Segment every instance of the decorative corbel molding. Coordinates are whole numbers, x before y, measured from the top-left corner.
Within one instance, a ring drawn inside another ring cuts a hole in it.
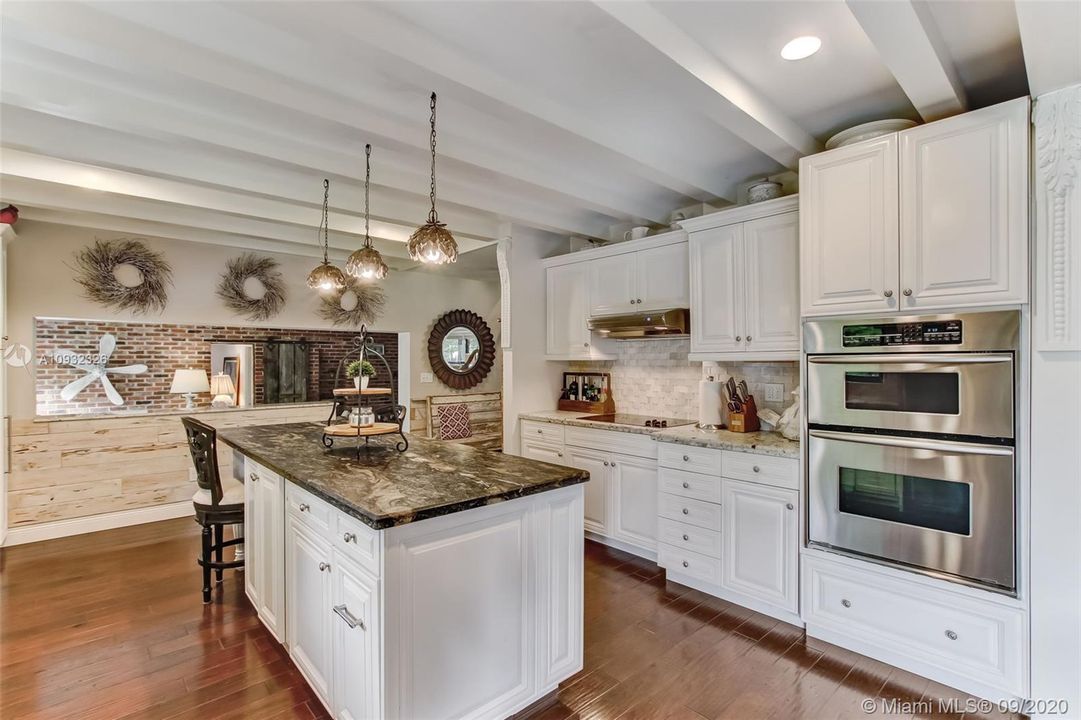
[[[506,349],[511,349],[511,312],[510,289],[510,266],[511,238],[503,235],[498,242],[496,253],[501,292],[501,303],[500,332],[501,348]]]
[[[1075,85],[1036,98],[1033,119],[1035,130],[1035,176],[1036,214],[1035,235],[1036,292],[1033,310],[1035,349],[1039,351],[1081,351],[1081,186],[1081,85]]]

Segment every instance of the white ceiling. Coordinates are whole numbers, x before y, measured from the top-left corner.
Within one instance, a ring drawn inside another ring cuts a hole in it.
[[[363,234],[363,145],[373,143],[372,229],[381,249],[403,267],[404,240],[427,213],[428,92],[439,92],[439,210],[466,252],[487,247],[507,221],[567,234],[607,237],[619,224],[666,223],[670,211],[699,202],[733,203],[742,182],[786,171],[838,129],[882,117],[926,118],[943,107],[958,111],[1015,97],[1028,91],[1016,11],[1013,2],[839,2],[263,2],[5,2],[0,7],[0,201],[16,203],[29,218],[314,255],[322,177],[331,177],[332,243],[343,252],[356,248]],[[783,43],[799,34],[819,35],[824,48],[806,61],[786,62],[778,54]],[[903,32],[900,50],[874,23]],[[471,265],[486,269],[493,253],[485,252]]]

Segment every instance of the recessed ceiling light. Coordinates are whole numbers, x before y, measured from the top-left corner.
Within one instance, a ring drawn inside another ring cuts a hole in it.
[[[809,57],[818,51],[822,44],[820,38],[813,36],[801,36],[790,41],[782,48],[781,53],[782,58],[789,60],[800,60]]]

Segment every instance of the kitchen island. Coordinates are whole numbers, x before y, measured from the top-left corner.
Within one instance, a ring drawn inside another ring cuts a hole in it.
[[[399,454],[388,445],[355,455],[352,448],[330,451],[320,444],[322,424],[303,423],[230,429],[217,437],[235,450],[234,475],[245,482],[246,591],[265,626],[287,648],[293,661],[336,718],[504,718],[543,697],[582,667],[583,488],[588,472],[421,438],[411,438],[409,451]]]

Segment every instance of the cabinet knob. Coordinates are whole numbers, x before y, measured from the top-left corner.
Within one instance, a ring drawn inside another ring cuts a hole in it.
[[[642,302],[641,298],[637,299],[637,304],[641,304]]]
[[[630,301],[630,304],[635,304],[635,299],[632,298]]]
[[[789,510],[793,510],[794,508],[794,504],[792,503],[788,503],[787,502],[786,507]]]
[[[689,489],[689,483],[687,482],[683,482],[681,486],[685,489]]]
[[[753,472],[758,473],[760,472],[760,467],[756,465],[752,467]]]
[[[687,534],[683,534],[681,538],[685,541],[689,541],[689,535]]]
[[[689,456],[687,455],[683,455],[682,458],[684,462],[688,462],[689,460]]]
[[[608,467],[609,466],[609,462],[608,461],[604,461],[603,464],[604,467]]]
[[[950,640],[954,641],[958,639],[958,634],[951,630],[945,630],[945,636]]]
[[[911,296],[914,292],[909,288],[905,288],[903,291],[903,295],[907,297]]]
[[[742,336],[736,336],[735,338],[736,342],[741,342],[742,340]]]
[[[343,535],[343,540],[347,543],[351,542],[355,543],[357,539],[356,534],[348,532]]]
[[[883,294],[884,294],[884,297],[889,298],[893,296],[893,291],[891,290],[885,290]]]
[[[746,340],[748,343],[752,341],[752,336],[748,336],[747,335]]]
[[[562,451],[558,451],[557,454],[558,457],[563,457],[564,453]]]
[[[302,512],[308,511],[310,509],[308,504],[304,503],[300,503],[299,506],[299,510]]]
[[[850,608],[851,607],[851,603],[850,601],[846,599],[842,599],[841,602],[842,606],[846,608]]]
[[[682,564],[682,566],[686,568],[689,567],[689,562],[687,561],[683,561]]]
[[[535,431],[539,434],[543,434],[543,430],[539,428]]]
[[[683,507],[682,512],[685,515],[689,515],[689,509]]]
[[[319,570],[322,571],[328,571],[330,570],[330,566],[328,563],[324,562],[320,562],[319,565]]]
[[[259,480],[259,476],[258,475],[254,473],[250,473],[249,477],[252,482],[258,481]]]
[[[589,347],[590,344],[588,342],[584,342],[583,345],[585,347]]]

